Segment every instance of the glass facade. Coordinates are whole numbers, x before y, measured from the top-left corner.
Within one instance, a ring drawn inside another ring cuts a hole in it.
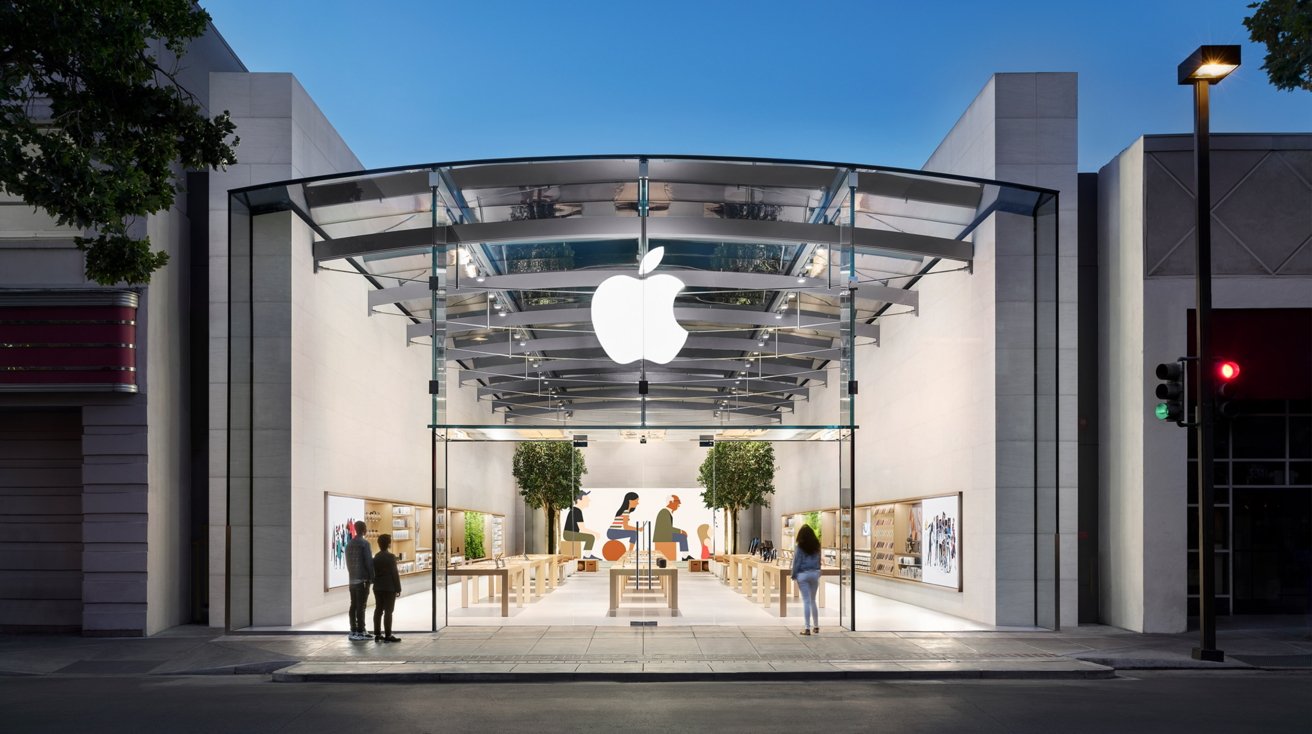
[[[474,531],[507,600],[516,571],[502,572],[499,556],[519,556],[532,565],[543,528],[533,528],[509,471],[509,447],[525,442],[656,443],[690,452],[716,442],[753,440],[789,444],[797,483],[828,482],[824,506],[836,508],[838,613],[842,627],[870,628],[860,611],[862,526],[856,511],[882,475],[861,476],[871,421],[903,421],[914,433],[916,409],[880,393],[881,373],[861,361],[879,347],[884,323],[925,309],[918,283],[943,276],[984,279],[1000,351],[995,364],[954,364],[950,368],[979,375],[986,395],[962,395],[947,411],[988,410],[984,420],[1007,427],[990,445],[989,465],[1018,461],[1031,468],[1006,488],[1031,492],[1016,508],[1032,547],[1008,593],[1025,594],[1033,626],[1056,627],[1060,605],[1057,467],[1057,200],[1054,192],[939,174],[830,163],[685,157],[618,156],[453,163],[287,182],[231,192],[230,216],[227,618],[230,629],[301,626],[331,617],[341,591],[311,583],[323,559],[324,495],[379,497],[396,516],[383,525],[408,535],[413,586],[424,599],[397,622],[418,630],[443,628],[468,598]],[[967,493],[961,526],[982,506]],[[643,479],[646,489],[678,487],[671,480]],[[914,389],[933,395],[937,385],[929,379]],[[940,421],[945,405],[926,399]],[[556,569],[525,572],[537,581]],[[659,474],[655,464],[634,471]]]

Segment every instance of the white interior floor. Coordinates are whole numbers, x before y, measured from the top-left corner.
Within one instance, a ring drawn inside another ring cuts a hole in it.
[[[679,615],[671,615],[660,593],[627,594],[616,617],[608,616],[608,574],[604,573],[575,573],[555,589],[518,608],[512,598],[508,617],[500,616],[500,601],[485,598],[462,609],[459,583],[447,588],[446,624],[454,625],[540,626],[547,625],[627,626],[634,620],[656,620],[660,626],[724,625],[735,626],[799,626],[803,623],[801,601],[789,599],[787,618],[779,618],[777,596],[765,605],[732,589],[712,573],[679,572]],[[971,631],[996,629],[990,626],[858,590],[855,613],[858,631]],[[393,624],[394,631],[426,631],[431,629],[433,594],[423,592],[398,599]],[[835,582],[826,583],[826,608],[820,609],[822,627],[838,625],[839,588]],[[345,609],[340,614],[295,626],[291,630],[318,631],[345,631],[348,627]],[[366,622],[372,626],[373,606],[369,606]],[[438,606],[438,626],[443,624],[444,610]]]

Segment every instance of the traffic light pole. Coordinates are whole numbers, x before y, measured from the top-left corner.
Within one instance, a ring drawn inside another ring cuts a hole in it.
[[[1195,321],[1197,384],[1195,395],[1195,427],[1197,466],[1199,563],[1198,571],[1200,646],[1192,650],[1192,657],[1201,660],[1222,662],[1225,654],[1216,646],[1215,585],[1215,554],[1213,532],[1214,498],[1213,473],[1213,387],[1211,343],[1211,318],[1212,300],[1211,275],[1209,81],[1197,79],[1194,83],[1195,130],[1194,134],[1196,213],[1196,306]]]

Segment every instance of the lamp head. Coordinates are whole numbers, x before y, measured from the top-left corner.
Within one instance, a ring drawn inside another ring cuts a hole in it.
[[[1215,84],[1240,66],[1241,50],[1240,45],[1205,45],[1200,47],[1181,63],[1178,68],[1178,84],[1183,85],[1192,85],[1199,81],[1205,81],[1209,84]]]

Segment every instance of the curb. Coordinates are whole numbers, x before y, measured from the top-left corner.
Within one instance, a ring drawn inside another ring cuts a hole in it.
[[[282,669],[299,664],[299,660],[276,660],[205,668],[160,671],[150,674],[156,676],[210,676],[233,675],[257,675],[270,674]]]
[[[983,669],[943,670],[818,670],[737,672],[692,671],[684,672],[461,672],[457,671],[333,672],[297,671],[294,666],[272,673],[272,681],[284,683],[345,682],[358,683],[439,683],[446,684],[469,683],[659,682],[856,681],[943,680],[1094,680],[1116,678],[1116,671],[1108,666],[1091,666],[1085,669],[1047,670],[997,670]]]

